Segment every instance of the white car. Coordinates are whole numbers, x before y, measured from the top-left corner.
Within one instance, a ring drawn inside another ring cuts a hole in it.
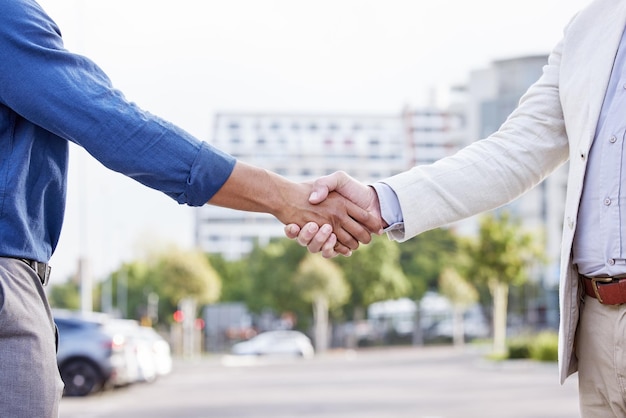
[[[169,343],[152,328],[140,325],[133,320],[118,319],[114,321],[120,331],[125,335],[129,349],[127,353],[129,357],[127,361],[133,380],[141,382],[153,382],[159,377],[171,373],[173,360]]]
[[[310,339],[306,335],[301,332],[292,330],[278,330],[264,332],[248,340],[234,344],[231,350],[232,353],[238,355],[288,355],[309,358],[314,355],[314,349]]]
[[[151,352],[157,376],[164,376],[171,373],[173,366],[173,362],[169,343],[151,327],[141,326],[143,327],[139,327],[139,337],[144,341]]]

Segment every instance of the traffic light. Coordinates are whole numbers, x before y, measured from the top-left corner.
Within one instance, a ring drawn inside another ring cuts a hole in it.
[[[178,323],[182,323],[184,319],[184,315],[183,311],[179,309],[180,310],[176,310],[173,314],[173,317],[174,321]]]

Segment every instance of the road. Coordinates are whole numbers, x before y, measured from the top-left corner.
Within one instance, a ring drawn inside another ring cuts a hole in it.
[[[474,348],[431,347],[427,348],[402,348],[350,351],[333,351],[310,360],[236,358],[231,356],[178,360],[172,374],[152,384],[138,384],[84,398],[63,398],[60,418],[380,418],[490,418],[567,418],[578,417],[577,377],[570,378],[564,386],[559,385],[556,364],[524,361],[493,362],[485,359],[483,354]]]

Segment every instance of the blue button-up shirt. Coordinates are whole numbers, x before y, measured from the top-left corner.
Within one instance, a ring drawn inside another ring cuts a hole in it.
[[[68,140],[78,144],[109,168],[165,193],[180,203],[196,206],[203,205],[216,193],[231,173],[235,162],[232,157],[196,139],[189,134],[128,102],[120,92],[113,88],[107,76],[90,59],[65,51],[59,29],[34,0],[12,0],[0,2],[0,256],[21,257],[47,262],[58,243],[65,208]]]

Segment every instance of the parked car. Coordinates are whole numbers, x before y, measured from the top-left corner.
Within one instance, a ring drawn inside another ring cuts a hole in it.
[[[141,335],[141,327],[137,321],[125,319],[112,319],[110,322],[110,327],[123,336],[126,343],[124,351],[125,360],[127,367],[129,381],[132,383],[137,382],[153,382],[157,377],[156,369],[152,351],[148,344]]]
[[[278,330],[274,331],[269,331],[261,333],[249,340],[237,343],[232,346],[231,353],[238,355],[289,355],[309,358],[314,355],[314,349],[310,339],[306,335],[301,332],[293,330]]]
[[[61,376],[65,384],[64,395],[69,396],[85,396],[100,390],[108,386],[120,386],[130,383],[125,355],[126,345],[126,337],[110,326],[110,319],[103,315],[85,315],[62,311],[55,311],[54,320],[59,331],[59,342],[57,356],[57,362]]]
[[[143,340],[150,351],[152,356],[152,359],[157,376],[165,376],[172,372],[173,363],[170,344],[152,328],[143,326],[139,328],[138,337]]]

